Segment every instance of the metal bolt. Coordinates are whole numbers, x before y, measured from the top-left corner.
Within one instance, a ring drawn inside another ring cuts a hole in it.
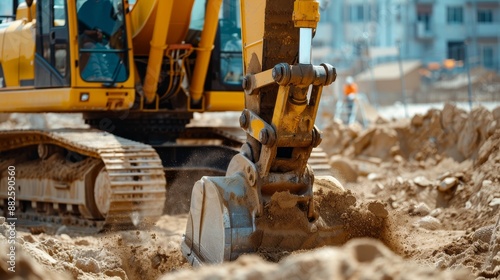
[[[241,128],[246,129],[248,125],[248,122],[246,114],[243,112],[240,116],[239,120],[240,126]]]
[[[266,145],[268,143],[269,139],[269,135],[267,129],[264,129],[260,131],[259,135],[259,139],[262,144]]]
[[[277,64],[272,70],[272,76],[275,81],[280,81],[282,79],[283,73],[283,66],[281,64]]]
[[[250,87],[250,83],[247,77],[244,77],[242,81],[242,88],[245,89],[249,89]]]
[[[317,147],[322,141],[322,133],[315,128],[312,131],[312,143],[313,147]]]

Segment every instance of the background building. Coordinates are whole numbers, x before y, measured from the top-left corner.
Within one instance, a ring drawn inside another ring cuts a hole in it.
[[[376,80],[380,76],[379,69],[395,72],[402,77],[412,71],[411,80],[415,80],[414,61],[420,62],[421,84],[425,91],[437,82],[455,79],[460,79],[465,83],[456,83],[466,93],[468,84],[481,82],[481,75],[489,71],[500,74],[500,0],[323,0],[321,5],[323,9],[317,35],[314,39],[315,62],[328,61],[336,67],[339,73],[339,82],[343,83],[343,78],[350,74],[363,80],[361,90],[368,94],[372,101],[382,94],[389,92],[401,95],[403,82],[399,85],[391,83],[391,88],[385,88],[381,82]],[[414,87],[409,88],[410,83],[405,83],[409,98],[415,101],[420,97],[415,93],[422,90]],[[411,62],[413,69],[408,69],[406,62]],[[469,90],[477,89],[480,85]]]
[[[499,60],[500,50],[500,0],[414,0],[410,5],[408,32],[410,35],[408,43],[408,55],[412,57],[420,57],[426,62],[438,62],[447,59],[453,59],[459,61],[464,61],[468,59],[471,66],[480,66],[500,72],[500,64]]]
[[[447,59],[454,59],[458,61],[464,61],[466,52],[472,66],[480,65],[488,69],[492,69],[500,72],[500,0],[344,0],[328,1],[324,0],[322,4],[324,8],[320,23],[318,36],[315,40],[315,47],[330,47],[334,51],[328,51],[328,58],[336,62],[341,68],[352,67],[355,61],[361,59],[363,55],[368,56],[376,63],[396,59],[398,44],[401,43],[401,54],[403,59],[421,59],[424,64],[433,63],[442,63]]]

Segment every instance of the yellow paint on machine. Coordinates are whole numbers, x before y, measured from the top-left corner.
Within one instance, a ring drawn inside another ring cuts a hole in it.
[[[266,4],[266,0],[255,0],[251,1],[241,1],[241,15],[242,33],[243,51],[244,73],[246,75],[253,57],[257,58],[257,62],[262,63],[263,44],[264,28],[264,19],[254,15],[264,15],[264,12]],[[255,69],[256,65],[254,60],[251,72],[259,72],[268,69],[262,69],[262,65],[259,65],[261,69]]]
[[[244,92],[222,91],[209,91],[205,93],[207,103],[205,107],[207,111],[213,112],[220,111],[239,111],[243,110],[245,106],[244,101]]]
[[[252,136],[256,139],[259,139],[260,130],[261,132],[265,127],[265,123],[261,121],[263,120],[257,119],[252,119],[250,124]]]
[[[66,88],[34,89],[20,88],[16,90],[0,91],[0,112],[7,112],[73,112],[99,110],[124,110],[128,109],[133,105],[134,99],[134,89],[80,88]],[[86,94],[88,95],[88,99],[84,101],[86,99],[81,96]]]
[[[166,39],[161,42],[165,46],[182,43],[189,28],[190,16],[194,0],[174,1],[170,18],[159,18],[169,21],[169,25],[155,25],[156,15],[161,0],[142,0],[135,3],[129,13],[125,14],[127,41],[128,48],[126,64],[131,74],[127,80],[111,85],[83,80],[81,75],[79,50],[77,12],[77,2],[73,1],[65,1],[67,16],[64,22],[53,21],[54,26],[68,26],[67,51],[68,63],[65,73],[69,76],[67,85],[48,88],[39,85],[35,77],[36,1],[29,9],[24,2],[18,6],[16,21],[0,25],[0,62],[4,75],[0,84],[0,112],[65,112],[104,111],[112,109],[130,109],[136,97],[136,103],[145,104],[143,92],[135,92],[141,83],[145,92],[148,88],[147,84],[157,85],[159,78],[144,83],[143,77],[138,76],[134,57],[147,56],[151,48],[151,42],[155,27],[166,33]],[[199,107],[197,102],[190,102],[176,110],[204,112],[231,111],[239,111],[244,109],[244,93],[240,91],[205,91],[205,79],[212,74],[207,72],[210,55],[213,48],[219,13],[222,0],[210,0],[210,18],[205,18],[205,24],[201,36],[204,40],[194,49],[198,53],[193,75],[189,80],[189,90],[185,92],[189,101],[201,101]],[[159,101],[155,90],[150,90],[150,100]],[[148,66],[162,62],[162,57],[148,61]],[[258,49],[262,47],[259,43],[258,35],[251,37]],[[81,95],[85,93],[89,95],[89,99],[85,101],[81,100]],[[41,66],[36,71],[50,71]],[[260,28],[264,25],[257,20],[248,24],[259,23]],[[146,110],[141,107],[133,110]],[[128,10],[127,2],[124,10]]]
[[[14,87],[20,85],[20,80],[32,80],[34,76],[33,64],[34,58],[35,43],[33,39],[35,35],[34,24],[33,22],[27,22],[23,20],[11,22],[6,28],[0,30],[0,62],[2,66],[4,75],[4,80],[7,87]]]
[[[154,31],[157,11],[159,0],[140,0],[134,5],[130,13],[131,21],[131,34],[134,39],[133,43],[134,55],[148,55],[151,45],[150,45]],[[183,41],[186,35],[189,25],[189,21],[194,0],[188,0],[184,1],[173,1],[172,13],[168,27],[168,35],[164,43],[165,45],[173,44],[177,44]],[[158,28],[164,28],[164,26],[158,26]]]

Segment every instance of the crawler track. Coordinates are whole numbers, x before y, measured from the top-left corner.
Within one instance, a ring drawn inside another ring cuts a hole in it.
[[[161,160],[154,149],[150,146],[118,137],[108,133],[96,130],[85,130],[66,129],[47,131],[8,131],[0,133],[0,167],[2,178],[0,189],[0,202],[4,206],[7,198],[6,170],[8,166],[14,166],[16,170],[16,190],[17,216],[28,223],[47,222],[87,227],[99,231],[105,228],[126,228],[156,221],[162,215],[165,199],[166,182]]]

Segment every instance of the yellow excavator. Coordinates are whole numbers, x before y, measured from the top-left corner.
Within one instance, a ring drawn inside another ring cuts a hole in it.
[[[5,214],[15,200],[16,217],[21,221],[48,222],[98,230],[137,226],[156,221],[168,206],[183,204],[180,193],[191,192],[188,221],[182,249],[185,256],[194,264],[228,261],[263,247],[291,250],[338,243],[346,239],[340,228],[322,226],[313,195],[314,171],[308,163],[315,147],[321,143],[321,134],[314,124],[323,86],[335,82],[336,70],[329,64],[311,65],[312,38],[320,15],[317,0],[187,0],[179,1],[157,0],[12,0],[13,16],[3,16],[0,26],[0,112],[60,112],[81,113],[90,128],[72,129],[7,130],[0,132],[0,202]],[[196,127],[188,125],[194,113],[242,111],[239,121],[240,128]],[[265,222],[273,217],[269,210],[279,195],[285,198],[277,203],[287,212],[298,211],[300,219],[279,225]],[[15,199],[8,196],[8,170],[15,170]],[[190,187],[174,189],[172,182],[182,182],[199,180]]]

